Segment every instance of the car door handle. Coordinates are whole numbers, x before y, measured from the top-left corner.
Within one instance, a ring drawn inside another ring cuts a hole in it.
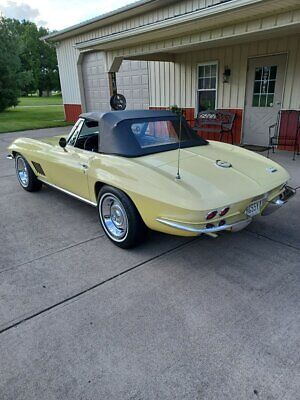
[[[80,163],[80,165],[81,165],[83,169],[88,169],[88,165],[84,163]]]

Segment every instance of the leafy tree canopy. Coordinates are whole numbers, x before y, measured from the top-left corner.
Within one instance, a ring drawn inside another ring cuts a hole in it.
[[[56,53],[55,48],[41,40],[42,37],[50,33],[48,30],[42,27],[37,27],[35,23],[25,20],[21,21],[14,19],[0,18],[0,111],[7,107],[12,106],[17,104],[17,98],[21,91],[23,95],[38,91],[41,96],[44,91],[60,90],[60,86]]]
[[[18,105],[18,97],[20,94],[21,76],[20,72],[21,66],[19,55],[20,49],[20,42],[14,30],[12,30],[10,25],[2,16],[0,19],[0,111],[3,111],[5,108]]]

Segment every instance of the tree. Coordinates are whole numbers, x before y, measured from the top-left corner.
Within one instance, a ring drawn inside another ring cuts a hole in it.
[[[21,78],[21,89],[23,94],[27,95],[38,90],[41,96],[43,91],[60,90],[60,86],[57,61],[56,52],[55,47],[41,40],[41,37],[48,35],[49,31],[41,26],[39,29],[35,23],[25,20],[21,21],[14,19],[5,19],[11,30],[19,39],[19,54],[21,65],[21,69],[22,73]]]
[[[54,46],[48,44],[41,40],[41,37],[46,36],[50,32],[42,27],[38,28],[35,23],[26,20],[20,21],[15,19],[11,19],[0,17],[0,112],[8,107],[17,105],[17,99],[20,94],[27,95],[38,90],[40,97],[45,90],[48,93],[53,90],[60,90],[60,85],[56,53]]]
[[[20,88],[23,95],[26,95],[37,90],[37,78],[39,70],[38,42],[39,38],[37,34],[37,29],[35,24],[29,21],[22,21],[7,18],[5,20],[7,25],[14,36],[18,38],[19,45],[17,49],[21,64],[20,69]]]
[[[16,106],[18,103],[18,97],[20,94],[20,81],[21,77],[20,73],[21,65],[19,54],[20,48],[20,42],[17,35],[11,27],[7,20],[0,16],[0,112],[11,106]]]
[[[20,22],[15,20],[14,21],[19,32],[19,36],[21,43],[21,53],[20,51],[21,69],[23,74],[23,78],[21,88],[24,95],[28,95],[28,94],[36,91],[38,86],[38,79],[40,68],[39,43],[39,39],[38,30],[36,24],[32,22],[24,20]]]
[[[57,59],[55,47],[43,41],[39,40],[39,47],[40,67],[38,77],[38,85],[39,95],[42,95],[43,90],[44,91],[48,92],[52,90],[60,90],[60,85]],[[40,27],[38,33],[39,39],[44,36],[50,33],[46,28]]]

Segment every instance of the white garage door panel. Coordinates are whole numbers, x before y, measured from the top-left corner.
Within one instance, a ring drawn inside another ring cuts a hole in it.
[[[109,90],[107,74],[105,71],[105,63],[104,56],[102,52],[96,52],[94,53],[86,54],[83,60],[82,69],[83,81],[84,93],[85,97],[86,111],[110,111],[109,98]]]
[[[128,61],[124,60],[119,71],[117,74],[117,84],[118,92],[124,94],[126,98],[127,104],[127,109],[145,109],[149,108],[149,97],[148,74],[148,66],[147,62],[141,61]]]
[[[108,75],[105,71],[105,64],[104,55],[101,51],[85,55],[82,66],[83,82],[86,107],[86,111],[110,111],[109,101],[110,97],[109,90]],[[149,96],[148,73],[148,67],[147,62],[137,61],[128,61],[124,60],[122,64],[120,70],[116,75],[118,92],[125,95],[127,103],[127,109],[134,109],[149,108]]]

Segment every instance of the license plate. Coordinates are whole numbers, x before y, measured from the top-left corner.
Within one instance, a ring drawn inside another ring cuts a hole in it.
[[[255,202],[251,204],[246,208],[245,212],[247,216],[252,217],[259,214],[261,210],[262,203],[261,199],[260,201]]]

